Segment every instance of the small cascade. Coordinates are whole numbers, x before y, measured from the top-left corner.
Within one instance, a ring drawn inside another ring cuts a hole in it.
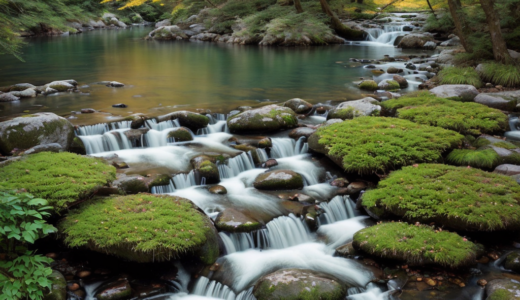
[[[293,156],[308,153],[308,146],[305,141],[305,137],[300,137],[297,142],[291,138],[272,138],[272,143],[273,145],[271,151],[271,158],[280,158]]]
[[[100,123],[100,124],[81,126],[76,131],[76,135],[81,136],[97,135],[101,135],[109,131],[109,129],[108,124],[104,123]]]
[[[219,132],[229,132],[228,125],[227,127],[227,123],[224,119],[223,121],[218,121],[214,124],[209,124],[207,127],[203,128],[197,130],[197,135],[206,135]]]
[[[110,129],[110,130],[127,129],[131,129],[131,125],[132,121],[120,121],[118,122],[113,122],[108,124]]]
[[[178,174],[172,177],[169,185],[159,186],[154,186],[151,190],[152,194],[166,194],[173,193],[177,190],[181,189],[185,189],[194,186],[199,185],[195,171],[191,170],[188,174],[182,173]],[[203,180],[200,181],[201,185]]]
[[[170,143],[174,143],[175,142],[174,138],[170,138],[168,137],[169,133],[173,131],[178,130],[175,126],[174,128],[167,128],[160,131],[152,129],[147,132],[144,136],[144,142],[147,147],[158,147],[167,146],[169,142]]]
[[[355,233],[360,230],[367,226],[362,222],[369,218],[366,216],[358,216],[346,220],[340,221],[333,223],[320,226],[317,232],[320,235],[326,236],[328,241],[328,246],[334,249],[352,240]]]
[[[257,148],[259,149],[256,149],[256,152],[260,163],[262,163],[266,162],[269,158],[269,157],[265,149],[261,148]]]
[[[145,126],[149,128],[154,130],[161,131],[172,128],[176,128],[181,127],[179,122],[178,119],[173,120],[169,120],[161,122],[158,123],[156,119],[148,119],[150,120],[146,120]]]
[[[404,27],[412,25],[384,25],[383,29],[379,28],[372,28],[366,29],[367,34],[368,32],[367,40],[373,42],[384,44],[393,45],[397,37],[404,35]]]
[[[249,152],[243,152],[241,154],[229,159],[227,164],[218,164],[218,168],[221,179],[230,178],[234,177],[245,171],[254,169],[255,167],[252,156]]]
[[[85,300],[93,300],[97,299],[95,297],[96,290],[103,282],[104,281],[100,281],[92,283],[83,286],[85,290],[86,293]]]
[[[207,277],[201,276],[195,285],[193,290],[193,294],[203,296],[214,298],[229,300],[257,300],[252,294],[252,287],[249,289],[244,291],[237,295],[227,286],[220,283],[216,281],[210,281]]]
[[[107,132],[101,135],[82,135],[78,136],[82,141],[85,146],[86,152],[88,154],[93,154],[102,152],[123,150],[132,148],[132,144],[123,132],[127,129],[122,130],[116,130]]]
[[[320,226],[326,224],[331,224],[338,221],[346,220],[356,216],[360,213],[356,212],[355,205],[351,200],[349,196],[336,196],[329,202],[324,202],[319,205],[320,208],[324,210],[324,213],[320,215],[318,219],[318,223]]]
[[[309,159],[311,154],[305,154],[303,155],[299,155],[282,158],[277,159],[278,165],[273,169],[289,169],[294,171],[300,174],[304,179],[306,186],[319,184],[320,179],[324,174],[324,169],[321,167],[319,167]]]
[[[349,300],[390,300],[390,297],[393,292],[391,291],[385,291],[387,292],[382,291],[380,287],[373,283],[369,283],[366,289],[362,288],[355,287],[353,288],[349,288],[347,293],[348,295],[346,299]]]

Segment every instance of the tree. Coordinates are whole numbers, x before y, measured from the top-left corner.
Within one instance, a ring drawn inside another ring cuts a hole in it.
[[[51,233],[56,232],[56,228],[46,223],[44,217],[51,214],[47,211],[52,209],[44,199],[36,198],[28,193],[13,191],[1,191],[0,196],[0,241],[0,251],[2,255],[0,259],[0,300],[10,300],[27,299],[38,300],[43,298],[43,290],[51,288],[51,283],[48,277],[53,271],[48,266],[52,259],[39,255],[34,255],[34,251],[29,251],[27,245],[32,244],[38,239],[46,236]]]
[[[20,50],[22,43],[17,34],[13,32],[14,25],[8,16],[7,11],[9,9],[5,0],[0,0],[0,54],[8,54],[13,55],[19,59],[22,60],[20,56],[21,53]]]
[[[503,38],[500,25],[500,20],[494,6],[494,0],[479,0],[486,16],[486,21],[487,21],[492,44],[493,54],[496,61],[507,64],[514,62],[508,51],[507,46]]]
[[[301,5],[301,1],[299,0],[294,0],[294,5],[296,9],[297,13],[303,13],[303,9]]]
[[[448,0],[449,10],[456,28],[456,33],[460,40],[462,45],[467,53],[473,52],[473,48],[468,38],[471,32],[471,28],[470,28],[465,14],[462,7],[460,0]]]
[[[322,11],[326,14],[331,18],[331,28],[340,36],[346,39],[355,40],[362,40],[366,38],[366,33],[363,31],[352,29],[342,23],[340,20],[331,9],[326,0],[319,0],[321,5]]]

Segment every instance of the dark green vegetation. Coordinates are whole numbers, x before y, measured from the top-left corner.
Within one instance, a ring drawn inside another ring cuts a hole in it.
[[[362,117],[319,128],[309,139],[309,147],[315,151],[325,154],[346,171],[364,174],[370,174],[376,172],[384,172],[415,163],[424,162],[435,162],[441,159],[443,152],[456,147],[462,142],[463,136],[453,131],[441,128],[418,124],[405,120],[393,118],[367,117]]]
[[[485,172],[477,169],[436,164],[421,164],[417,166],[410,166],[394,172],[380,182],[377,189],[371,190],[364,194],[362,203],[368,210],[384,216],[382,212],[412,221],[418,221],[427,223],[432,221],[447,227],[459,230],[492,231],[503,230],[518,230],[520,226],[520,203],[520,187],[516,181],[508,176]]]
[[[72,153],[57,153],[44,152],[21,158],[19,161],[14,161],[0,168],[0,188],[9,189],[24,189],[38,197],[46,199],[56,212],[57,212],[69,206],[76,201],[85,199],[89,197],[100,187],[115,179],[115,168],[106,164],[104,161],[92,158],[83,157]]]
[[[394,99],[382,102],[381,106],[388,110],[396,110],[398,118],[406,119],[417,123],[440,127],[456,131],[465,134],[478,135],[484,133],[498,133],[506,131],[508,126],[508,117],[499,110],[491,108],[478,103],[466,102],[462,102],[439,98],[427,92],[422,92],[414,96],[406,96],[399,99]]]
[[[516,65],[507,65],[491,62],[482,65],[480,72],[479,70],[480,75],[484,81],[492,83],[496,85],[501,85],[507,87],[516,87],[520,86],[520,67]]]
[[[438,74],[439,79],[441,84],[469,84],[479,88],[482,86],[482,82],[476,70],[472,67],[459,68],[457,67],[444,67]]]
[[[455,149],[447,156],[446,161],[450,164],[461,166],[469,166],[484,169],[490,170],[497,166],[500,162],[500,158],[496,152],[492,149],[477,150],[463,149]]]
[[[60,232],[63,234],[65,243],[70,247],[86,246],[92,250],[110,254],[139,262],[166,261],[188,254],[194,255],[200,258],[202,262],[209,264],[213,263],[219,255],[218,245],[215,230],[210,221],[203,213],[199,212],[194,204],[184,198],[167,196],[158,196],[146,194],[139,195],[99,198],[83,205],[78,209],[72,211],[59,225]]]
[[[473,243],[464,239],[456,233],[444,231],[436,231],[431,227],[423,225],[416,226],[405,223],[396,222],[379,224],[359,231],[354,235],[353,244],[355,248],[363,251],[369,254],[389,259],[393,259],[404,261],[410,265],[437,265],[445,267],[454,268],[469,266],[473,264],[476,258],[477,246]]]

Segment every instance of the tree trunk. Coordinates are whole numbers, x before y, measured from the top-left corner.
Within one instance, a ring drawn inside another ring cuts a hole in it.
[[[334,13],[330,8],[326,0],[319,0],[322,8],[322,11],[326,14],[331,18],[331,28],[340,36],[346,39],[351,40],[364,40],[366,37],[366,33],[363,31],[352,29],[344,25]]]
[[[435,12],[429,0],[426,0],[429,7],[432,12],[433,16],[436,17]]]
[[[301,5],[301,1],[299,0],[294,0],[294,5],[296,9],[297,13],[302,13],[304,12],[302,7]]]
[[[493,0],[480,0],[481,5],[485,13],[488,25],[492,43],[494,57],[496,61],[504,63],[512,63],[513,60],[508,51],[507,46],[502,36],[499,17],[495,9]]]
[[[363,0],[357,0],[358,5],[359,4],[363,4]]]
[[[468,35],[472,32],[468,24],[460,2],[460,0],[448,0],[449,7],[450,11],[456,30],[458,36],[466,52],[469,53],[473,52],[472,46],[468,39]]]

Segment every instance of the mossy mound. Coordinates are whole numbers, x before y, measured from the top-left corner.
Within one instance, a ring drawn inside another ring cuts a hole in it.
[[[485,172],[477,169],[436,164],[422,164],[417,166],[410,166],[394,172],[379,183],[378,188],[367,192],[363,196],[362,205],[369,211],[381,216],[385,213],[412,221],[418,221],[426,223],[433,222],[458,230],[475,231],[520,230],[520,187],[516,181],[508,176]]]
[[[378,89],[378,84],[373,80],[365,80],[361,82],[359,86],[360,89],[370,91],[374,91]]]
[[[8,164],[0,169],[0,187],[6,189],[25,189],[32,194],[38,197],[48,200],[49,204],[54,207],[55,211],[59,211],[67,207],[76,201],[85,199],[89,197],[102,186],[106,185],[110,182],[115,179],[115,168],[106,164],[101,160],[93,158],[85,157],[66,152],[60,153],[43,152],[28,156]]]
[[[454,149],[446,158],[446,162],[453,165],[462,166],[469,166],[487,170],[491,170],[501,164],[520,164],[520,154],[516,152],[519,147],[510,142],[509,142],[486,135],[482,135],[471,144],[478,149]]]
[[[296,127],[298,123],[298,120],[293,110],[287,107],[282,107],[275,105],[269,105],[260,108],[248,110],[228,118],[227,123],[231,132],[236,133],[263,132],[269,132]]]
[[[397,118],[406,119],[417,123],[440,127],[456,131],[465,134],[478,135],[484,133],[499,133],[508,130],[508,117],[499,110],[491,108],[481,104],[469,102],[461,102],[440,98],[427,92],[423,92],[414,97],[412,96],[389,100],[381,103],[382,108],[392,111],[397,110]]]
[[[369,254],[381,257],[387,259],[393,259],[406,262],[406,264],[415,266],[432,265],[453,268],[465,267],[474,264],[478,248],[475,244],[462,238],[462,237],[455,233],[444,231],[436,231],[431,227],[423,225],[416,226],[405,223],[395,222],[390,223],[384,223],[363,229],[355,233],[353,240],[353,246],[357,249]]]
[[[436,127],[418,124],[405,120],[393,118],[371,117],[360,117],[355,119],[320,127],[315,134],[311,135],[309,139],[309,147],[313,150],[325,154],[332,160],[346,171],[364,174],[369,174],[380,171],[384,172],[415,163],[424,162],[434,162],[440,160],[444,151],[457,147],[462,141],[464,137],[456,132]]]
[[[83,205],[78,209],[71,211],[68,216],[59,223],[59,228],[64,237],[64,242],[70,247],[86,246],[92,250],[117,256],[133,261],[140,262],[167,261],[187,255],[193,255],[199,257],[201,261],[207,264],[213,263],[219,254],[216,231],[211,222],[205,215],[197,210],[196,206],[187,199],[162,195],[140,194],[138,195],[98,198]]]

